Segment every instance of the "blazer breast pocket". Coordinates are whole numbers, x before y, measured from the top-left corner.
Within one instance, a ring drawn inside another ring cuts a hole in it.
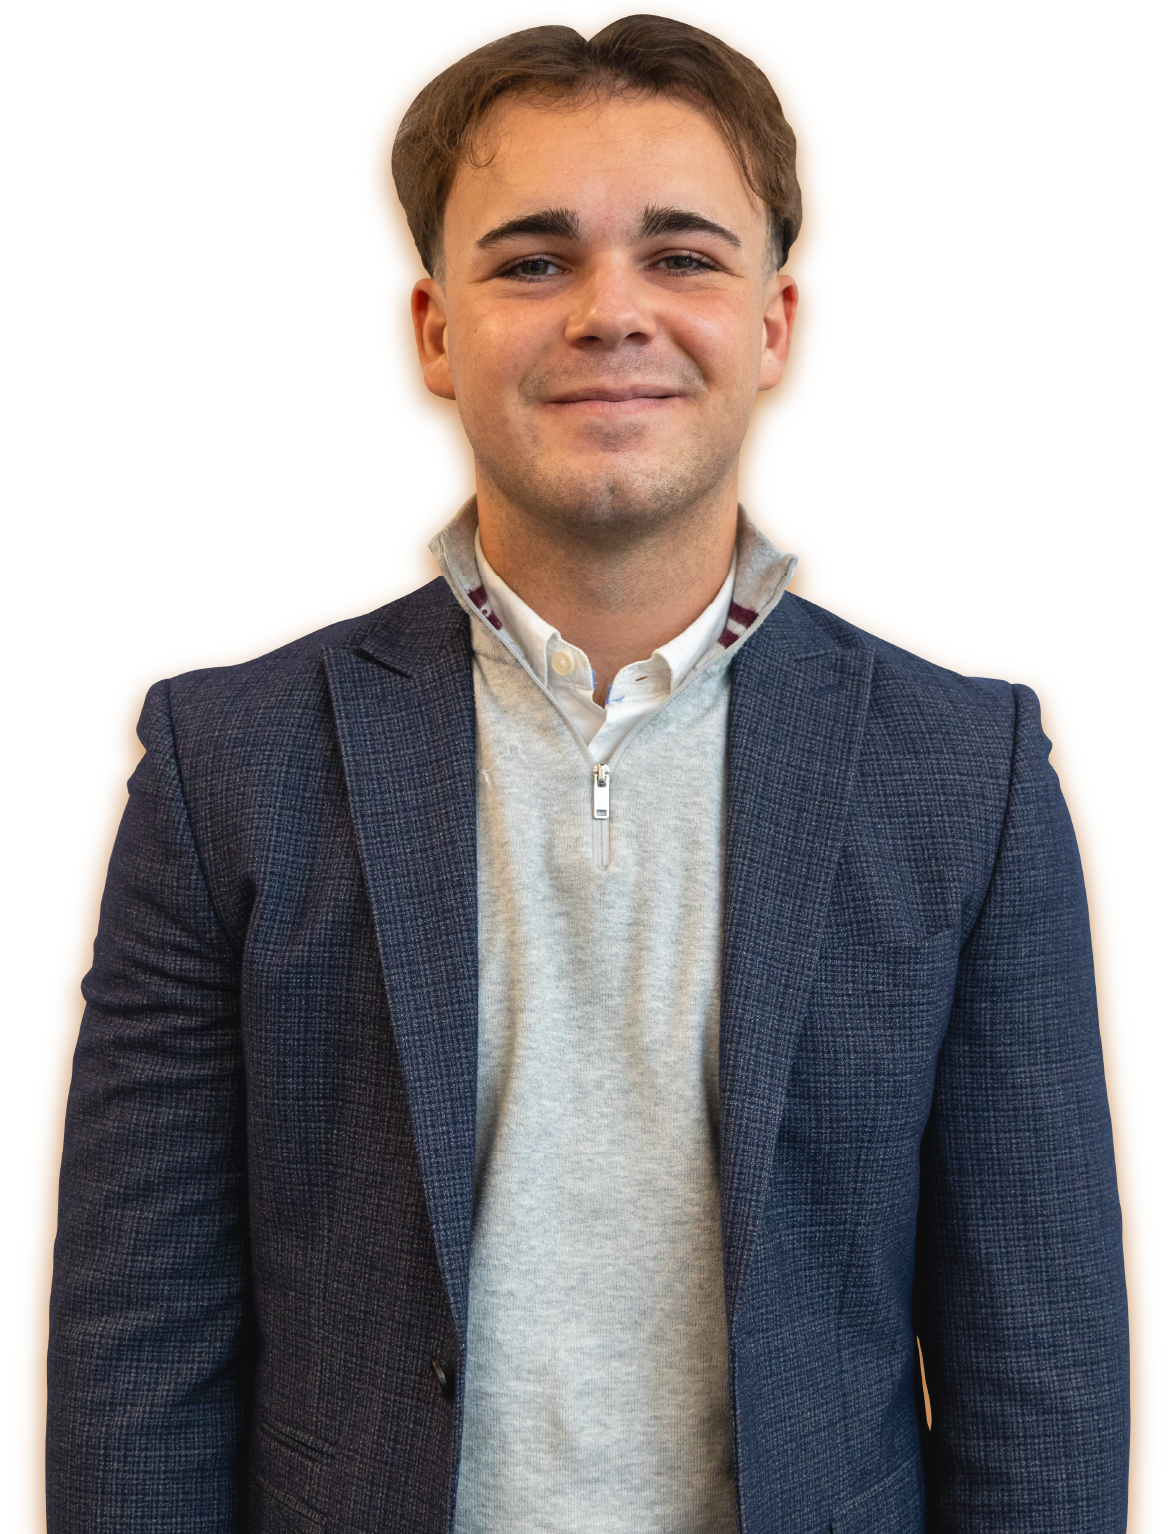
[[[788,1093],[793,1107],[801,1109],[814,1133],[820,1124],[832,1126],[838,1139],[850,1124],[861,1142],[903,1143],[921,1131],[933,1083],[936,1061],[951,1009],[958,958],[958,933],[949,929],[914,943],[853,945],[829,941],[818,958],[803,1025],[798,1035]]]
[[[830,1534],[925,1534],[925,1496],[923,1470],[920,1454],[915,1454],[888,1476],[847,1503],[835,1514],[829,1526]]]

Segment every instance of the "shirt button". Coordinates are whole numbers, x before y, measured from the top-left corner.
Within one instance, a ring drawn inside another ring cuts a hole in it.
[[[575,663],[573,657],[566,651],[560,650],[553,653],[551,657],[551,666],[556,673],[561,676],[568,676],[574,669]]]

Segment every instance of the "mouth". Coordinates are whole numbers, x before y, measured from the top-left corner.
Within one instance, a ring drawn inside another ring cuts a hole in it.
[[[642,384],[629,386],[611,385],[590,385],[559,392],[549,396],[545,403],[553,407],[570,408],[583,413],[607,415],[624,415],[662,408],[686,397],[683,391],[667,385]]]

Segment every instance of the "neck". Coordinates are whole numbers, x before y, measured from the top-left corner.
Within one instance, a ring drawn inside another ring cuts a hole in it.
[[[596,676],[595,700],[602,705],[613,679],[624,666],[644,659],[688,627],[713,601],[729,572],[737,529],[737,482],[735,476],[696,504],[638,535],[614,526],[570,528],[537,518],[505,498],[477,473],[478,517],[482,549],[491,567],[530,608],[588,656]]]

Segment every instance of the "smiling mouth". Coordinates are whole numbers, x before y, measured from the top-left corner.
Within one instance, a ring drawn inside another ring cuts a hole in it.
[[[665,386],[642,385],[628,387],[602,386],[581,388],[567,391],[551,396],[545,403],[556,406],[576,406],[603,409],[633,410],[661,405],[686,397],[683,392]]]

